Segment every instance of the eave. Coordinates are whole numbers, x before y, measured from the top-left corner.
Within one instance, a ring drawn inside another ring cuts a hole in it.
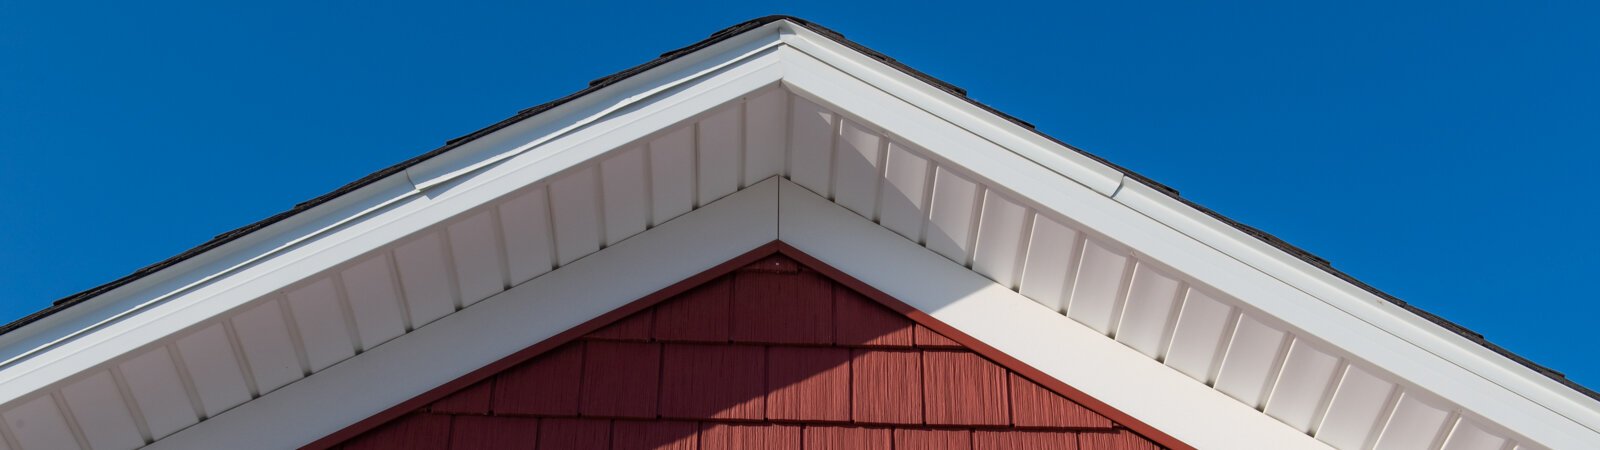
[[[232,234],[210,248],[0,337],[7,360],[0,369],[0,410],[34,399],[34,394],[72,384],[98,367],[205,326],[329,272],[347,269],[366,255],[460,223],[532,185],[558,183],[598,161],[730,102],[741,102],[781,88],[866,125],[889,140],[911,146],[939,166],[954,168],[1031,214],[1050,214],[1139,261],[1238,301],[1238,310],[1318,346],[1341,360],[1366,363],[1415,392],[1449,401],[1451,414],[1464,414],[1552,448],[1594,442],[1600,411],[1592,398],[1406,309],[1365,288],[1191,205],[1127,172],[1062,145],[966,99],[947,85],[936,84],[799,21],[769,19],[753,23],[622,76],[605,79],[587,91],[488,128],[245,233]],[[741,156],[737,191],[778,173],[806,185],[806,176],[787,164],[776,173],[749,169],[749,156]],[[1016,295],[1019,274],[995,275],[968,255],[957,262],[999,282],[995,285]],[[596,252],[627,237],[601,229]],[[839,202],[830,185],[806,186]],[[472,301],[457,297],[455,308],[467,312]],[[852,260],[827,261],[850,273]],[[712,203],[716,195],[694,201],[696,208]],[[827,260],[827,249],[805,249]],[[910,300],[930,293],[896,296]],[[558,263],[576,263],[583,254]]]

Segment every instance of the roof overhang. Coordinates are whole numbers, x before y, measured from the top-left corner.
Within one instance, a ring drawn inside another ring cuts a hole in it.
[[[403,335],[380,346],[354,336],[359,352],[332,366],[304,363],[307,376],[270,393],[250,382],[253,399],[226,412],[199,411],[209,419],[156,442],[172,449],[237,432],[300,439],[363,411],[368,414],[475,367],[662,287],[771,240],[782,240],[1198,448],[1320,446],[1263,398],[1212,389],[1219,366],[1197,382],[1128,346],[1117,331],[1050,313],[1022,282],[1026,244],[990,263],[974,251],[985,212],[975,206],[960,258],[928,242],[901,238],[877,211],[852,211],[833,156],[816,168],[796,159],[794,129],[788,118],[776,146],[754,147],[747,121],[781,95],[784,114],[791,114],[789,95],[867,128],[867,133],[901,145],[930,165],[952,170],[1007,208],[1029,222],[1045,217],[1084,236],[1071,255],[1080,258],[1085,239],[1127,259],[1129,278],[1138,264],[1223,300],[1228,331],[1246,321],[1280,333],[1261,370],[1273,376],[1260,394],[1270,398],[1280,373],[1298,369],[1295,347],[1337,362],[1325,385],[1332,390],[1354,365],[1393,387],[1374,414],[1370,445],[1386,427],[1440,415],[1441,441],[1469,426],[1530,446],[1581,448],[1600,441],[1600,402],[1231,226],[1094,158],[1076,152],[925,80],[797,22],[775,19],[666,61],[483,135],[271,225],[0,336],[0,413],[8,423],[66,410],[107,369],[123,387],[122,364],[153,349],[176,349],[179,338],[236,320],[243,311],[426,237],[479,226],[475,218],[501,216],[508,199],[529,199],[530,185],[553,204],[564,184],[603,183],[601,162],[737,106],[745,151],[735,152],[737,176],[704,181],[713,171],[687,170],[694,195],[688,215],[663,214],[655,203],[642,233],[604,221],[604,204],[576,207],[593,220],[546,218],[554,229],[593,227],[593,245],[554,242],[557,269],[544,272],[501,269],[509,289],[481,300],[452,278],[453,303],[436,323],[409,317]],[[341,381],[390,366],[402,346],[440,352],[513,317],[550,322],[516,340],[443,353],[449,363],[431,362],[415,380],[397,380],[391,396],[327,401]],[[630,258],[679,260],[628,284],[597,282],[596,275],[628,266]],[[328,419],[296,433],[247,421],[273,415]],[[1172,398],[1203,407],[1215,423],[1171,412]],[[1077,357],[1099,358],[1115,369],[1091,372],[1069,370]],[[61,425],[80,445],[97,439],[70,419]],[[0,431],[8,447],[29,447],[13,428]],[[1162,399],[1128,388],[1132,384],[1169,397]],[[498,312],[496,305],[543,311]],[[702,243],[691,252],[672,241]],[[144,440],[161,438],[141,424]],[[1313,415],[1328,413],[1325,399]],[[776,174],[795,181],[765,181]]]

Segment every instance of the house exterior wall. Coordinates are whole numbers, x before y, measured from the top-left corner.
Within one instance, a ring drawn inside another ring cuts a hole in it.
[[[327,442],[333,449],[376,449],[802,449],[1155,449],[1164,447],[1096,412],[781,254],[775,254],[635,313],[394,418],[356,425],[347,440]]]

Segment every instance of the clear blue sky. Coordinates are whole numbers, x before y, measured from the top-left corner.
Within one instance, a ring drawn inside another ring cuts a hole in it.
[[[257,2],[237,8],[212,2],[87,4],[0,0],[0,321],[8,321],[276,212],[529,107],[582,88],[588,80],[640,63],[742,20],[778,12],[806,17],[969,91],[977,99],[1038,125],[1041,130],[1182,190],[1185,196],[1317,253],[1358,278],[1484,334],[1490,339],[1591,386],[1600,386],[1600,364],[1592,357],[1600,264],[1593,173],[1600,165],[1600,35],[1595,4],[1416,2],[1220,5],[1077,2],[1053,6],[975,2],[976,8],[813,1],[761,6],[749,1],[681,6],[577,2],[482,4],[387,2]]]

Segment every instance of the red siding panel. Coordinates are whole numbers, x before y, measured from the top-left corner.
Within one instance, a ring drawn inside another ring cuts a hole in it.
[[[908,318],[877,303],[848,288],[838,287],[834,290],[835,300],[835,341],[838,345],[853,346],[885,346],[908,347],[913,345],[913,330],[912,323]]]
[[[1109,419],[1090,410],[1013,372],[1010,377],[1013,418],[1014,424],[1020,427],[1108,428],[1113,426]]]
[[[1037,374],[1019,365],[1016,373],[994,361],[1012,361],[986,347],[975,352],[932,330],[949,330],[923,315],[903,316],[885,299],[860,293],[872,291],[829,270],[815,271],[781,255],[739,268],[695,277],[706,282],[655,303],[628,306],[635,314],[611,322],[586,324],[587,336],[572,330],[493,366],[499,373],[465,377],[319,442],[309,448],[490,450],[495,449],[570,450],[1074,450],[1078,449],[1157,450],[1164,446],[1190,448],[1136,422],[1119,424],[1077,402],[1077,392],[1064,396],[1019,374]]]
[[[690,290],[656,307],[654,333],[656,339],[663,341],[711,342],[727,342],[729,338],[729,329],[730,301],[733,283],[731,276],[725,276]]]
[[[973,438],[973,450],[1078,450],[1077,437],[1073,432],[1067,431],[975,431]]]
[[[611,424],[610,420],[574,419],[541,419],[538,433],[539,449],[584,450],[607,450],[610,444]]]
[[[429,410],[436,413],[451,414],[477,414],[486,415],[490,413],[490,408],[493,379],[480,382],[461,390],[430,405]]]
[[[580,397],[580,411],[584,416],[611,417],[655,418],[661,345],[652,343],[591,341],[586,343],[582,385]]]
[[[857,423],[922,424],[921,354],[915,351],[875,350],[855,350],[851,364],[852,380],[852,417]]]
[[[891,450],[891,430],[882,428],[840,427],[825,426],[807,426],[804,431],[804,450]]]
[[[965,347],[950,339],[921,325],[915,325],[915,343],[918,347],[931,348],[941,348],[964,349]]]
[[[894,436],[894,449],[899,450],[971,450],[971,432],[967,430],[902,429],[896,429]]]
[[[391,422],[353,439],[344,446],[345,450],[430,450],[442,448],[448,444],[451,424],[451,416],[420,413],[409,415]]]
[[[648,309],[627,317],[593,332],[585,337],[592,339],[599,339],[633,341],[647,341],[651,338],[652,316],[652,311]]]
[[[631,421],[621,420],[614,423],[612,450],[698,450],[698,424],[694,422],[666,421]]]
[[[1079,433],[1079,439],[1080,449],[1087,450],[1160,450],[1159,446],[1144,438],[1125,429],[1112,432],[1085,432]]]
[[[767,418],[777,420],[842,422],[850,420],[850,350],[839,348],[796,347],[772,347],[768,350],[767,407]]]
[[[832,298],[833,282],[814,272],[785,273],[765,271],[740,271],[734,279],[732,313],[732,339],[737,342],[805,344],[825,345],[832,343]]]
[[[660,413],[663,417],[706,419],[762,419],[764,414],[764,383],[765,349],[758,346],[724,345],[668,344],[663,349],[661,378]]]
[[[967,351],[928,350],[923,353],[925,405],[926,422],[931,425],[1009,425],[1009,401],[1006,389],[1007,371],[977,354]]]
[[[460,416],[455,418],[452,424],[450,450],[535,450],[537,443],[538,420],[533,418],[472,416]]]
[[[708,424],[702,424],[700,438],[702,450],[801,450],[801,430],[799,426],[764,424],[745,425],[741,424]]]
[[[583,359],[583,348],[581,344],[568,344],[503,372],[496,377],[493,399],[493,409],[496,414],[575,415],[578,411],[579,383]]]

